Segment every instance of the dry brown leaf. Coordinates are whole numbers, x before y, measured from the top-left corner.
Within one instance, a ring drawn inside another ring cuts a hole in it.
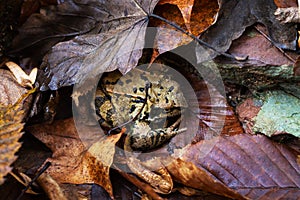
[[[76,184],[91,183],[96,183],[103,187],[109,194],[113,198],[112,186],[110,181],[109,172],[110,166],[112,163],[115,151],[115,144],[120,138],[122,134],[113,135],[109,137],[104,137],[94,144],[87,150],[86,150],[84,145],[78,135],[72,118],[64,120],[56,121],[52,124],[39,124],[28,127],[28,130],[36,137],[48,146],[53,152],[53,156],[45,162],[49,161],[52,163],[51,167],[46,172],[59,183],[72,183]]]
[[[28,90],[20,85],[16,80],[13,74],[8,70],[0,69],[0,78],[1,76],[0,83],[0,89],[1,93],[0,98],[0,102],[5,105],[10,105],[15,104],[20,97],[21,95],[25,94]],[[24,106],[21,107],[21,109],[26,110],[28,110],[27,106],[29,106],[31,99],[29,96],[24,102]]]
[[[220,52],[226,52],[229,48],[233,40],[234,40],[241,36],[246,29],[248,27],[256,23],[263,24],[268,30],[272,43],[279,48],[286,49],[295,50],[296,48],[295,44],[297,39],[296,34],[297,36],[295,24],[283,24],[278,21],[273,14],[276,10],[276,6],[273,0],[255,0],[250,1],[246,0],[233,0],[229,1],[222,1],[219,12],[219,16],[215,24],[207,29],[199,38],[209,44]],[[197,62],[200,63],[213,58],[216,57],[218,53],[211,51],[200,45],[196,47]]]
[[[190,23],[191,15],[194,3],[194,0],[164,0],[160,0],[158,4],[159,5],[167,4],[171,4],[176,5],[179,9],[182,15],[186,26],[190,33],[191,32],[190,25]]]
[[[297,7],[297,0],[274,0],[274,4],[275,3],[277,7],[281,8],[292,7]]]
[[[219,7],[217,0],[211,1],[193,1],[163,0],[155,7],[154,14],[158,15],[176,24],[185,30],[191,33],[196,36],[198,36],[215,22],[218,13]],[[192,38],[183,33],[177,29],[169,25],[162,21],[157,19],[153,19],[150,23],[151,26],[155,26],[157,29],[154,46],[155,50],[156,49],[152,57],[153,62],[157,56],[167,51],[169,51],[183,45],[185,45],[191,42]]]
[[[12,73],[7,70],[0,69],[0,78],[1,76],[0,85],[0,143],[0,184],[4,183],[4,176],[11,171],[10,165],[18,158],[14,155],[18,150],[22,146],[18,141],[22,135],[22,130],[24,125],[23,120],[26,115],[28,109],[24,100],[35,90],[28,90],[20,86],[16,81]],[[31,101],[30,97],[27,101],[27,105]]]
[[[177,159],[172,165],[168,166],[170,173],[174,176],[176,180],[191,187],[201,189],[221,195],[236,198],[237,193],[247,198],[254,199],[276,199],[281,198],[288,199],[293,196],[300,196],[300,168],[296,160],[298,154],[284,145],[273,142],[263,135],[252,136],[247,133],[228,137],[217,137],[211,140],[206,140],[187,147],[183,150],[179,152],[181,160]],[[203,155],[207,148],[210,148],[209,152]]]
[[[193,40],[188,36],[162,21],[155,18],[150,20],[149,25],[150,26],[156,27],[157,32],[155,37],[154,46],[155,51],[152,57],[152,61],[154,61],[157,56],[167,51],[174,49],[179,46],[187,44]],[[179,9],[174,5],[166,4],[164,5],[160,5],[156,6],[154,10],[154,14],[158,15],[176,24],[185,30],[188,31]],[[167,10],[168,12],[165,11]]]
[[[191,15],[191,22],[190,20],[191,26],[191,33],[195,35],[196,36],[198,36],[206,30],[216,22],[219,10],[219,5],[217,0],[208,1],[198,0],[196,1],[195,1]]]

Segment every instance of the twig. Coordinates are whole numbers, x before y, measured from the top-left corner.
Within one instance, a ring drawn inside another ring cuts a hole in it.
[[[16,200],[21,200],[22,197],[25,193],[33,184],[39,177],[42,173],[43,173],[50,167],[51,163],[49,162],[47,162],[42,168],[35,176],[22,191],[21,193]]]
[[[221,52],[216,49],[209,44],[201,40],[197,37],[191,33],[185,30],[175,23],[164,18],[158,15],[154,14],[151,14],[148,16],[156,18],[172,26],[180,31],[190,37],[196,41],[200,44],[210,49],[211,49],[220,55],[222,55],[229,58],[236,60],[242,61],[247,59],[247,57],[243,58],[237,57],[227,53]]]
[[[151,83],[148,84],[148,82],[145,87],[145,94],[146,92],[142,108],[139,111],[135,116],[135,117],[120,125],[117,125],[119,126],[113,128],[108,131],[107,135],[110,135],[112,131],[113,131],[122,127],[136,120],[137,118],[141,113],[145,106],[147,102],[147,100],[149,96],[149,91],[148,91],[151,86]]]
[[[268,35],[267,35],[262,31],[259,29],[258,25],[256,25],[254,26],[256,31],[257,31],[262,35],[270,42],[273,44],[272,40],[270,39]],[[296,60],[295,60],[280,48],[275,45],[274,45],[279,51],[291,61],[294,63],[296,63]],[[297,0],[299,1],[300,1],[300,0]]]

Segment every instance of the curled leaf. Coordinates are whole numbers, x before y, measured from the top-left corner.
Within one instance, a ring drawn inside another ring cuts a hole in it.
[[[22,68],[15,63],[13,62],[9,62],[5,63],[7,67],[8,67],[15,77],[17,82],[22,86],[24,87],[28,87],[32,89],[36,79],[37,75],[37,68],[32,69],[32,70],[29,75],[26,74],[22,69]]]

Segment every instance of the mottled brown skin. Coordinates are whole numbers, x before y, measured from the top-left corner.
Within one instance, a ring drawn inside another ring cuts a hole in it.
[[[95,103],[96,107],[96,111],[99,117],[99,121],[102,126],[109,129],[122,126],[125,122],[133,121],[126,126],[130,137],[130,141],[132,149],[142,151],[144,151],[158,147],[178,133],[174,130],[178,124],[178,121],[174,127],[174,122],[169,122],[170,117],[171,118],[179,119],[183,108],[188,106],[178,83],[169,77],[137,69],[123,76],[117,71],[106,74],[102,77],[97,89]],[[149,88],[144,87],[148,84]]]

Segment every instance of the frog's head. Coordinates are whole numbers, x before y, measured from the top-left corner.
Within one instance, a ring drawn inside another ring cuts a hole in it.
[[[156,102],[154,102],[155,106],[167,109],[172,108],[179,108],[179,107],[183,108],[187,107],[187,103],[185,99],[184,95],[180,88],[180,86],[177,82],[170,79],[164,79],[158,84],[152,86],[152,91],[156,97]]]

